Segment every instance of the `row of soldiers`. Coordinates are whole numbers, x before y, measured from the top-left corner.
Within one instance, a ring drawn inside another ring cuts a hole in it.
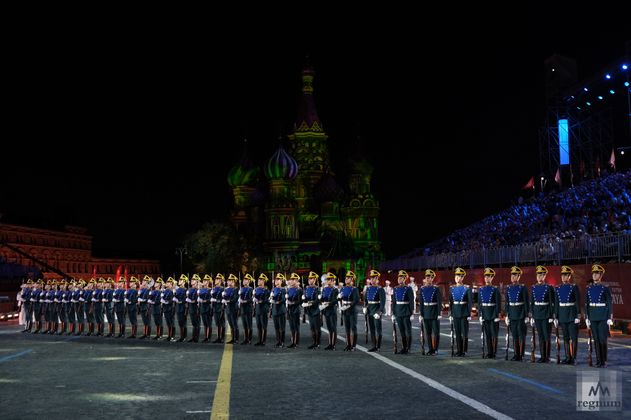
[[[334,350],[337,338],[337,315],[339,311],[346,330],[347,344],[344,350],[354,351],[357,341],[357,307],[360,302],[360,291],[355,287],[356,275],[350,270],[345,277],[345,285],[338,289],[335,274],[328,272],[323,277],[324,285],[320,288],[317,283],[319,277],[314,271],[308,274],[308,284],[303,290],[300,286],[300,275],[293,273],[287,278],[282,272],[276,275],[273,289],[267,288],[268,278],[263,272],[258,279],[258,288],[249,287],[255,280],[249,273],[244,276],[242,286],[237,288],[238,278],[232,273],[227,280],[220,273],[213,277],[193,275],[190,285],[186,275],[181,276],[176,289],[174,278],[156,280],[153,289],[148,286],[153,280],[146,275],[141,282],[131,277],[131,287],[125,291],[122,277],[114,289],[113,279],[70,282],[28,282],[20,294],[27,314],[25,331],[31,331],[34,318],[36,323],[35,333],[57,333],[60,320],[62,335],[70,324],[70,333],[81,334],[84,329],[84,318],[88,323],[88,335],[104,335],[104,322],[108,323],[109,337],[113,336],[115,315],[119,325],[119,337],[125,336],[125,318],[132,324],[132,339],[137,335],[137,312],[141,314],[144,326],[143,339],[151,335],[151,315],[157,328],[155,339],[162,338],[163,317],[167,325],[167,340],[174,341],[174,321],[176,314],[180,330],[179,342],[187,339],[187,316],[191,319],[193,330],[191,342],[199,342],[201,322],[204,326],[204,342],[211,341],[213,317],[217,328],[215,343],[224,343],[226,318],[233,334],[229,344],[239,342],[238,317],[242,319],[244,338],[242,344],[250,344],[253,338],[252,318],[256,319],[258,339],[255,345],[266,345],[268,318],[273,319],[277,347],[285,347],[285,324],[289,321],[292,348],[299,346],[301,309],[309,319],[312,341],[309,349],[320,348],[321,326],[326,323],[329,341],[324,350]],[[555,288],[545,283],[547,269],[541,265],[536,268],[537,282],[528,294],[527,288],[519,283],[522,270],[516,266],[511,268],[511,284],[506,290],[504,304],[505,321],[513,338],[515,362],[523,359],[528,324],[539,334],[540,362],[549,362],[550,350],[551,324],[562,327],[566,353],[563,363],[575,363],[580,319],[580,294],[577,286],[571,282],[572,268],[562,266],[562,284]],[[597,366],[606,366],[608,326],[612,324],[611,296],[607,287],[601,284],[604,267],[595,264],[592,268],[594,284],[588,287],[585,311],[586,323],[592,330],[596,348]],[[464,356],[468,350],[468,334],[473,302],[471,288],[464,284],[465,270],[457,268],[454,273],[455,284],[449,290],[449,316],[452,339],[456,346],[455,356]],[[391,303],[391,309],[396,353],[409,353],[412,343],[412,320],[416,303],[407,272],[400,270]],[[438,351],[443,300],[440,287],[432,284],[436,273],[428,268],[418,297],[422,340],[428,339],[429,355],[434,355]],[[478,311],[487,357],[494,358],[497,351],[501,303],[499,289],[491,284],[496,272],[487,267],[484,271],[485,286],[479,289]],[[380,284],[380,272],[371,269],[363,295],[366,333],[370,332],[372,346],[368,351],[379,351],[382,340],[382,317],[386,311],[386,296]],[[397,351],[397,326],[401,337],[402,350]],[[47,325],[42,332],[42,316]]]
[[[531,362],[535,359],[535,334],[539,340],[540,357],[537,363],[547,363],[550,359],[552,325],[557,329],[556,335],[559,340],[558,326],[562,328],[565,353],[563,364],[576,364],[579,326],[581,321],[581,296],[579,288],[572,280],[573,270],[568,266],[561,266],[561,284],[555,287],[546,283],[547,267],[536,266],[536,283],[529,289],[519,282],[523,271],[514,265],[511,269],[511,283],[505,290],[504,308],[505,322],[513,341],[514,352],[513,361],[523,361],[528,324],[532,329],[532,347]],[[607,367],[607,340],[612,322],[612,298],[608,287],[602,284],[605,268],[596,263],[592,267],[592,283],[586,288],[585,304],[583,314],[587,326],[590,330],[590,345],[593,337],[597,360],[596,367]],[[499,289],[492,284],[496,272],[491,268],[484,268],[484,285],[478,289],[478,315],[482,330],[483,349],[486,348],[486,357],[495,359],[499,332],[501,299]],[[467,353],[469,324],[473,305],[472,289],[463,283],[466,271],[457,267],[454,273],[455,283],[449,290],[449,318],[452,338],[456,343],[456,356],[463,356]],[[436,275],[432,270],[426,270],[423,286],[419,294],[421,331],[429,340],[429,355],[435,354],[438,348],[442,302],[441,289],[431,283]],[[400,297],[403,293],[401,286],[408,278],[407,272],[400,270],[398,279],[400,287],[395,288],[395,297],[397,304],[406,302],[411,294],[406,292],[407,297]],[[406,326],[401,335],[410,335],[411,329]],[[404,348],[408,340],[403,338]]]

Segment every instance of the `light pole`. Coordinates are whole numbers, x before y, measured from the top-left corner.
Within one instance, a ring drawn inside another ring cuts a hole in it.
[[[180,275],[182,273],[183,257],[183,255],[187,254],[187,249],[184,245],[184,247],[177,247],[175,250],[177,255],[178,253],[179,255],[180,271]]]

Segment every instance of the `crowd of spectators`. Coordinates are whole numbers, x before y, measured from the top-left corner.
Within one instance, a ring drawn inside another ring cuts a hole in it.
[[[520,244],[529,242],[552,243],[560,239],[579,238],[585,235],[596,235],[617,232],[631,232],[631,171],[615,173],[602,178],[588,180],[563,191],[535,197],[527,201],[522,202],[448,235],[423,247],[422,254],[426,255]]]

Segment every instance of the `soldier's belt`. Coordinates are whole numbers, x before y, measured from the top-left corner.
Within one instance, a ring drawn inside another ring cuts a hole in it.
[[[589,306],[594,307],[602,307],[606,306],[606,303],[590,303]]]
[[[520,306],[524,305],[524,302],[509,302],[509,306]]]
[[[493,303],[482,303],[482,306],[494,306],[497,304]]]
[[[559,303],[559,306],[564,306],[562,307],[571,306],[575,306],[576,302],[571,302],[567,303]]]
[[[380,301],[369,301],[366,303],[371,304],[380,304]]]
[[[406,301],[397,301],[396,304],[407,304],[410,302]]]
[[[428,303],[424,303],[424,306],[433,306],[439,304],[436,302],[432,302]]]
[[[465,301],[454,301],[453,304],[459,305],[466,304],[468,303]]]
[[[353,302],[347,300],[343,300],[341,301],[343,305],[349,305]]]
[[[549,305],[549,302],[534,302],[535,306],[545,306]]]

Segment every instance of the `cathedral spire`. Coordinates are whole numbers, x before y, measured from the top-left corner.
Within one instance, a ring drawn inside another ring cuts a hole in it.
[[[312,131],[313,132],[323,132],[322,125],[317,113],[313,95],[313,81],[315,73],[311,65],[306,64],[302,72],[302,96],[295,125],[295,131],[300,132]]]

